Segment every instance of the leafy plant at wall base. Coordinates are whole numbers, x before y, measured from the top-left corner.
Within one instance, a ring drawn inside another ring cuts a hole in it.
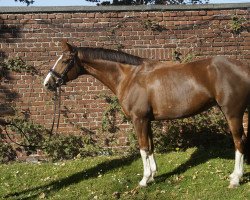
[[[10,161],[12,161],[16,159],[16,153],[15,151],[10,144],[7,144],[0,142],[0,163],[6,163]]]
[[[103,154],[104,150],[97,145],[95,140],[89,135],[84,136],[66,135],[68,136],[62,135],[54,135],[54,136],[49,139],[50,140],[47,139],[44,145],[44,150],[47,155],[54,161],[58,160],[71,159],[78,157],[85,157],[101,155]]]
[[[130,155],[134,155],[138,153],[138,150],[139,148],[137,139],[136,134],[132,128],[127,134],[128,134],[128,138],[129,146],[128,152]]]
[[[44,147],[45,145],[44,150],[49,157],[53,160],[60,160],[67,159],[71,159],[75,157],[80,153],[80,149],[83,148],[84,145],[82,140],[80,136],[68,135],[70,136],[60,135],[55,135],[46,141]]]
[[[91,157],[99,155],[111,155],[111,153],[104,149],[99,146],[97,141],[93,139],[94,138],[90,135],[84,135],[86,136],[82,136],[83,146],[80,150],[80,153],[81,157],[87,157],[91,156]]]
[[[41,125],[35,123],[26,119],[20,118],[15,118],[11,120],[12,125],[8,128],[14,133],[15,137],[13,140],[18,137],[18,143],[25,145],[24,150],[28,155],[37,151],[37,149],[42,149],[47,155],[51,160],[55,160],[72,159],[78,156],[83,157],[101,155],[110,155],[106,149],[100,148],[96,142],[91,135],[81,136],[67,135],[69,136],[61,135],[54,135],[50,136],[49,131]],[[10,146],[0,146],[0,155],[0,159],[4,160],[11,160],[14,149],[12,152]],[[1,149],[3,149],[2,152],[5,152],[5,154],[1,154]]]
[[[46,138],[49,134],[49,131],[41,125],[35,123],[26,119],[20,118],[15,118],[11,120],[12,125],[10,126],[11,132],[12,130],[15,134],[20,136],[20,143],[23,145],[28,146],[24,149],[29,153],[35,152],[36,148],[42,147],[44,142]]]

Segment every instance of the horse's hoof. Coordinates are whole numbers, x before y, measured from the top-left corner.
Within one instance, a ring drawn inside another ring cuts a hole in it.
[[[147,183],[144,182],[146,181],[140,181],[139,183],[139,187],[147,187]]]
[[[154,177],[150,177],[148,181],[146,182],[149,183],[155,182]]]
[[[234,184],[230,183],[230,186],[229,184],[228,188],[233,189],[238,187],[240,185],[238,184]]]

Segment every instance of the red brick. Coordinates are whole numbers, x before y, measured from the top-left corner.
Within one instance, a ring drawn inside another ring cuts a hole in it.
[[[62,52],[60,41],[64,38],[69,38],[69,42],[76,45],[97,47],[116,48],[118,44],[124,45],[123,51],[129,53],[147,58],[153,58],[159,60],[171,60],[173,52],[177,48],[184,54],[193,51],[199,53],[199,57],[207,57],[213,55],[226,55],[233,58],[237,56],[245,62],[249,62],[250,58],[249,54],[250,38],[250,34],[246,31],[241,32],[238,36],[232,34],[230,24],[231,17],[236,11],[242,18],[247,18],[248,12],[245,10],[230,10],[169,11],[111,12],[98,13],[91,12],[87,13],[57,13],[9,14],[1,14],[1,23],[4,24],[5,30],[1,34],[0,48],[8,56],[20,56],[28,63],[33,65],[45,75],[39,77],[37,76],[33,77],[26,74],[15,74],[12,82],[4,85],[8,88],[17,91],[20,95],[16,103],[20,110],[24,110],[30,108],[31,114],[31,118],[47,127],[51,126],[53,114],[53,109],[52,94],[48,92],[43,88],[42,84],[44,77]],[[62,117],[61,120],[60,131],[64,133],[80,134],[80,130],[75,129],[68,121],[93,130],[97,130],[101,126],[102,114],[107,105],[104,100],[96,99],[96,95],[104,91],[111,93],[107,88],[94,78],[90,76],[82,76],[82,77],[70,83],[63,87],[62,108],[68,107],[69,111],[68,115],[69,119]],[[145,28],[141,22],[149,19],[164,29],[162,31],[154,30],[151,27]],[[127,140],[123,135],[119,135],[121,144]],[[33,19],[44,19],[44,23]],[[236,40],[240,46],[236,48]],[[67,96],[72,95],[72,100]],[[87,114],[87,118],[83,117]],[[114,31],[111,30],[116,27]]]

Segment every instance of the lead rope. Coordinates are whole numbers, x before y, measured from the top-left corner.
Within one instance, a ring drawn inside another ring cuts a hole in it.
[[[58,116],[57,123],[56,134],[57,134],[59,126],[60,120],[61,108],[60,110],[61,106],[61,86],[60,86],[57,88],[58,92],[58,97],[59,95],[58,100]]]
[[[50,139],[53,134],[53,132],[55,124],[57,112],[58,112],[58,116],[57,121],[56,131],[55,134],[57,134],[59,126],[60,117],[61,111],[60,112],[61,108],[60,110],[61,104],[61,86],[57,87],[57,88],[55,92],[54,101],[54,114],[53,118],[52,125],[50,132]],[[57,105],[58,103],[58,107]]]

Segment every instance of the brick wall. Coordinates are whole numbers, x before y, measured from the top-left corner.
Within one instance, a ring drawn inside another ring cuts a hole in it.
[[[6,101],[15,101],[17,108],[33,120],[49,128],[52,122],[53,112],[52,94],[44,90],[41,84],[48,70],[54,63],[61,53],[61,38],[68,38],[69,42],[79,46],[101,47],[113,49],[119,49],[138,56],[160,60],[172,60],[175,51],[180,52],[183,58],[191,57],[200,58],[217,55],[223,55],[242,60],[249,63],[250,57],[249,9],[250,3],[247,4],[204,5],[198,6],[154,6],[110,7],[64,7],[54,8],[50,7],[44,8],[29,7],[17,8],[0,8],[0,49],[1,57],[10,58],[18,56],[41,72],[43,76],[32,76],[28,74],[12,74],[12,81],[1,82],[0,91],[8,94]],[[100,129],[102,113],[106,105],[103,99],[96,99],[97,94],[110,91],[97,80],[89,76],[83,76],[63,87],[62,100],[62,113],[59,131],[64,133],[77,134],[82,132],[78,127],[83,127],[92,131]],[[232,26],[234,15],[239,19],[243,19],[242,28],[238,34],[233,33]],[[120,135],[121,144],[126,139],[126,135]]]

